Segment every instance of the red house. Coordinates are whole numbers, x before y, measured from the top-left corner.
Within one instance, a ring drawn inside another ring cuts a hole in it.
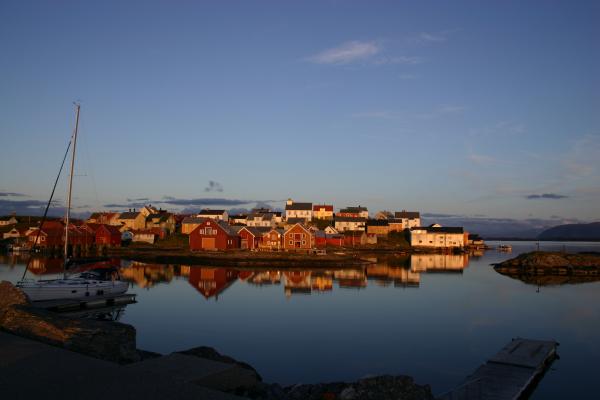
[[[284,235],[283,246],[286,251],[294,251],[309,250],[313,247],[315,243],[314,238],[312,231],[302,224],[296,223],[285,231]]]
[[[242,249],[248,249],[253,250],[258,248],[261,242],[263,235],[270,230],[269,228],[263,229],[256,227],[244,227],[238,232],[241,240],[240,245]]]
[[[210,219],[207,219],[195,228],[189,235],[189,240],[190,250],[194,251],[201,250],[227,250],[240,248],[240,237],[236,231],[227,223],[223,221],[218,221]]]
[[[121,243],[121,232],[117,226],[107,225],[100,225],[95,233],[95,241],[96,245],[100,246],[115,247],[120,247]]]

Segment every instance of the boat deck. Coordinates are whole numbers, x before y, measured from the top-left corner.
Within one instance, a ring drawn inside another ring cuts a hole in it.
[[[35,307],[58,312],[86,309],[102,308],[106,307],[136,303],[136,294],[129,294],[125,294],[101,296],[91,296],[78,299],[63,299],[33,302],[33,306]]]

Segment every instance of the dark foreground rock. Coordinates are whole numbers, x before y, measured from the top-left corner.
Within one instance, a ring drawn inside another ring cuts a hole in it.
[[[242,391],[238,390],[232,393],[253,399],[276,400],[422,400],[434,399],[429,386],[416,384],[412,378],[407,376],[396,376],[385,375],[367,378],[352,382],[338,382],[311,384],[302,384],[285,387],[275,384],[260,383],[250,389]]]
[[[136,347],[136,332],[133,326],[116,322],[105,322],[86,319],[78,319],[66,317],[48,311],[33,307],[22,291],[8,282],[2,281],[0,285],[0,329],[13,334],[29,338],[101,359],[123,364],[141,360]]]

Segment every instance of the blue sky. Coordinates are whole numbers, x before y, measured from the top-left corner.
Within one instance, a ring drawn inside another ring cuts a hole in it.
[[[285,198],[332,203],[337,207],[363,204],[372,209],[411,209],[450,215],[520,219],[600,220],[600,23],[600,3],[591,1],[407,2],[350,1],[278,2],[51,2],[3,1],[0,6],[0,171],[0,211],[8,211],[22,201],[33,202],[46,199],[73,125],[73,100],[81,100],[82,110],[75,193],[78,210],[110,208],[148,201],[167,207],[212,205],[210,201],[185,201],[196,199],[228,199],[226,206],[251,207],[254,201],[272,201],[280,208]],[[64,199],[64,182],[57,197]]]

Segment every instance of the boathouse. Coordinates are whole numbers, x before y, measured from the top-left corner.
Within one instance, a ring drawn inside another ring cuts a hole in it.
[[[190,250],[194,251],[203,250],[227,250],[240,248],[240,237],[236,231],[227,223],[223,221],[218,221],[210,219],[207,219],[193,230],[189,235],[189,242]]]

